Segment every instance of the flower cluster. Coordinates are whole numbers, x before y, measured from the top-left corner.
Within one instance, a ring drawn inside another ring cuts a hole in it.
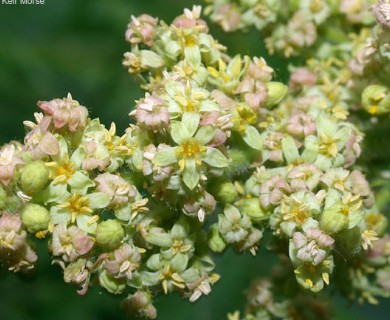
[[[351,297],[375,302],[375,296],[390,296],[390,286],[387,279],[390,269],[386,218],[380,213],[365,175],[354,165],[361,152],[362,131],[347,119],[354,97],[350,94],[360,82],[352,77],[352,71],[340,77],[339,72],[348,65],[349,53],[341,57],[312,59],[306,67],[293,69],[289,86],[272,80],[273,70],[262,57],[229,56],[224,46],[211,36],[198,6],[186,10],[169,25],[147,15],[132,18],[125,35],[132,49],[124,55],[123,65],[139,80],[146,95],[137,101],[130,115],[132,122],[123,135],[118,135],[114,123],[108,129],[97,119],[89,119],[87,109],[71,97],[38,102],[41,113],[35,113],[35,121],[25,121],[27,132],[23,143],[12,142],[2,147],[0,153],[0,263],[7,270],[27,272],[33,269],[37,258],[30,243],[46,238],[55,264],[61,266],[65,282],[75,284],[79,294],[85,294],[92,283],[97,283],[111,294],[128,294],[122,305],[127,315],[157,318],[153,295],[177,291],[192,302],[209,293],[219,277],[214,271],[213,253],[222,253],[230,244],[236,251],[256,254],[264,233],[270,233],[270,247],[283,257],[287,267],[286,278],[295,275],[294,285],[300,298],[275,303],[270,282],[260,281],[249,292],[250,305],[245,319],[287,318],[289,312],[301,312],[296,305],[315,302],[308,293],[320,291],[332,281]],[[297,49],[315,45],[317,30],[331,34],[329,23],[341,11],[352,26],[370,23],[363,8],[369,1],[353,6],[350,1],[314,1],[290,2],[282,16],[295,12],[293,18],[285,25],[279,24],[268,42],[290,55]],[[254,24],[261,29],[280,20],[280,1],[240,1],[242,8],[229,1],[215,1],[214,19],[221,21],[227,31]],[[383,84],[363,83],[362,106],[373,114],[383,113],[390,98]],[[383,7],[373,8],[384,33],[387,16]],[[344,289],[339,277],[350,279],[349,287]],[[384,59],[385,44],[374,59]]]
[[[206,9],[212,21],[220,25],[226,33],[238,30],[246,30],[253,27],[260,31],[265,38],[267,48],[271,53],[278,52],[287,57],[295,55],[313,56],[313,52],[317,53],[328,50],[328,43],[333,43],[337,46],[341,42],[345,41],[348,33],[353,31],[356,26],[370,26],[374,21],[369,9],[376,0],[307,0],[301,1],[289,0],[285,1],[279,0],[204,0],[209,4]],[[386,3],[376,10],[376,16],[387,24],[388,12],[384,8]],[[346,28],[345,33],[339,30]]]

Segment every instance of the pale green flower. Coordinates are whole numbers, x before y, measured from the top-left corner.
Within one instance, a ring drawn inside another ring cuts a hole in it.
[[[188,112],[189,113],[210,112],[214,111],[221,112],[219,105],[214,101],[210,99],[210,92],[204,88],[200,87],[194,86],[188,81],[185,85],[181,82],[168,82],[165,87],[167,94],[167,99],[169,103],[168,110],[172,118],[176,118],[181,115]]]
[[[217,168],[223,168],[228,166],[229,161],[223,153],[217,149],[206,145],[211,141],[215,134],[216,129],[213,125],[208,125],[199,128],[199,123],[200,119],[199,114],[186,112],[183,115],[181,122],[172,122],[171,127],[171,136],[173,140],[178,146],[166,148],[161,151],[153,158],[153,162],[158,165],[163,167],[178,163],[181,172],[183,181],[188,188],[192,191],[198,184],[201,176],[203,163],[210,167]]]
[[[218,227],[219,231],[222,235],[227,243],[237,243],[245,239],[249,233],[252,226],[250,218],[246,215],[242,215],[238,209],[235,206],[229,205],[224,208],[224,214],[220,214],[218,217]]]
[[[210,74],[208,81],[212,84],[216,86],[219,90],[223,91],[228,94],[233,93],[234,89],[236,89],[240,83],[240,79],[244,74],[250,63],[250,59],[247,55],[242,60],[239,54],[232,58],[227,65],[223,59],[218,59],[218,69],[210,66],[207,69]]]
[[[66,189],[62,188],[55,199],[58,204],[51,207],[50,212],[50,217],[51,223],[56,224],[64,223],[69,224],[76,224],[81,229],[89,233],[95,233],[99,216],[95,211],[97,209],[101,209],[107,207],[110,202],[110,197],[104,193],[100,192],[91,193],[81,192],[74,192],[70,193]]]
[[[317,132],[317,136],[311,135],[306,138],[304,144],[305,149],[302,154],[302,157],[305,161],[312,162],[319,168],[324,171],[333,166],[341,166],[344,162],[344,158],[341,152],[350,138],[352,129],[347,126],[342,126],[333,118],[321,114],[316,118]]]
[[[327,286],[329,283],[329,275],[333,272],[334,264],[333,260],[333,256],[329,255],[323,262],[316,266],[308,262],[301,264],[298,268],[294,270],[295,275],[298,282],[303,288],[311,290],[313,292],[317,292],[323,289],[325,283]]]
[[[362,201],[359,195],[353,195],[348,192],[342,194],[334,189],[330,189],[325,199],[325,206],[320,221],[321,229],[330,234],[334,234],[346,229],[351,229],[353,228],[363,221],[365,213],[362,209]]]

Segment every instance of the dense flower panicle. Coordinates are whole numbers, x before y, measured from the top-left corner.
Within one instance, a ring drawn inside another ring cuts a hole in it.
[[[350,297],[375,303],[375,296],[389,297],[390,252],[386,217],[381,214],[365,176],[369,168],[353,166],[361,153],[364,123],[352,124],[347,117],[356,110],[365,110],[372,118],[371,125],[390,110],[390,94],[386,80],[388,69],[372,72],[389,59],[386,1],[381,1],[372,9],[379,23],[370,34],[365,28],[375,21],[366,12],[372,1],[309,1],[208,0],[210,17],[228,31],[254,26],[267,33],[266,45],[270,51],[281,51],[287,56],[302,54],[313,57],[303,67],[291,67],[292,72],[288,86],[272,80],[273,70],[263,58],[241,55],[229,56],[225,47],[210,35],[199,6],[187,9],[169,25],[147,15],[132,18],[125,35],[132,49],[125,53],[123,64],[140,81],[146,95],[137,101],[129,115],[135,121],[119,136],[114,123],[107,129],[98,119],[89,119],[87,109],[70,97],[37,103],[43,113],[34,114],[36,122],[26,121],[27,132],[23,145],[14,142],[2,147],[0,153],[0,262],[2,267],[15,272],[27,272],[34,268],[37,257],[29,242],[35,238],[48,238],[52,260],[62,268],[65,282],[76,285],[79,294],[86,294],[90,285],[98,284],[112,294],[129,294],[121,306],[128,315],[155,319],[157,314],[151,298],[158,293],[178,292],[192,302],[209,293],[218,279],[212,253],[221,253],[229,247],[256,255],[264,235],[270,232],[268,248],[280,255],[282,267],[275,269],[271,279],[256,282],[248,292],[248,306],[243,320],[284,319],[305,313],[309,318],[329,316],[326,304],[320,304],[308,293],[321,291],[326,285],[336,285]],[[345,34],[362,30],[349,38],[334,29],[338,25],[345,26]],[[288,281],[288,291],[281,287],[293,273],[297,281]],[[349,279],[349,286],[346,290],[338,279]],[[320,41],[326,35],[335,47]],[[241,319],[237,311],[228,319]]]

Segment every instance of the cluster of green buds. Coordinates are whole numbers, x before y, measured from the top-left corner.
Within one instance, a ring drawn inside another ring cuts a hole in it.
[[[169,25],[147,15],[132,17],[125,35],[132,51],[125,53],[123,64],[139,81],[146,92],[144,98],[139,99],[130,115],[133,120],[123,135],[117,135],[115,123],[108,129],[97,119],[89,119],[87,110],[69,95],[65,98],[38,102],[41,113],[35,113],[35,121],[24,122],[28,130],[23,143],[13,142],[2,147],[0,153],[0,264],[8,270],[26,272],[33,269],[37,258],[31,242],[47,239],[53,262],[61,267],[65,282],[76,285],[79,294],[85,294],[92,283],[97,283],[111,294],[128,296],[121,305],[127,314],[155,319],[157,314],[152,302],[155,294],[177,292],[194,303],[201,295],[208,295],[219,277],[214,271],[213,253],[221,253],[230,245],[236,250],[256,254],[264,233],[270,232],[275,251],[286,256],[294,283],[309,292],[318,292],[345,271],[351,279],[351,286],[346,291],[350,297],[375,301],[374,295],[389,296],[390,287],[386,278],[390,269],[386,232],[387,219],[378,212],[368,183],[361,171],[351,168],[361,151],[362,133],[347,118],[347,101],[328,88],[325,80],[319,84],[317,75],[308,69],[295,70],[291,78],[291,95],[287,100],[288,86],[272,80],[273,71],[261,57],[229,56],[223,46],[209,34],[199,6],[187,9]],[[264,315],[283,318],[294,302],[278,303],[273,301],[269,282],[262,282],[251,289],[254,306],[265,309],[245,319],[264,319]],[[291,9],[300,9],[298,17],[302,17],[306,9],[317,13],[307,24],[325,21],[330,15],[330,4],[315,1],[291,2]],[[279,7],[278,1],[266,1],[259,4],[273,10]],[[376,273],[377,284],[372,284],[368,269]],[[348,267],[360,262],[362,267],[350,273]],[[257,9],[247,16],[256,19],[258,12],[269,12]],[[347,267],[333,268],[345,264],[337,255],[349,262]],[[257,1],[241,1],[248,7]],[[377,99],[366,93],[366,100]],[[302,301],[311,300],[303,293]]]

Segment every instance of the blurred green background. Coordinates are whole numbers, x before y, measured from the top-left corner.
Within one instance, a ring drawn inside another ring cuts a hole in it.
[[[110,0],[46,0],[44,5],[0,5],[0,144],[12,140],[21,140],[24,134],[22,120],[32,120],[37,101],[65,97],[69,91],[77,101],[89,108],[91,117],[99,117],[107,126],[114,120],[120,133],[129,123],[128,113],[134,105],[134,100],[139,99],[143,94],[131,77],[121,65],[122,55],[130,48],[124,39],[124,32],[131,16],[147,13],[169,22],[186,7],[191,7],[194,2],[187,0]],[[97,288],[91,290],[86,297],[78,297],[74,288],[63,284],[60,268],[51,265],[45,245],[41,244],[39,248],[40,256],[38,276],[31,279],[23,279],[11,274],[0,274],[0,320],[38,319],[42,320],[57,319],[88,320],[125,319],[118,307],[121,298],[109,295]],[[217,259],[217,271],[223,277],[215,286],[209,298],[203,297],[193,305],[176,295],[159,297],[156,302],[160,319],[217,320],[226,318],[226,313],[242,308],[245,300],[244,293],[252,278],[269,273],[273,258],[264,251],[254,257],[248,255],[237,255],[229,251]],[[282,80],[287,79],[286,64],[264,53],[261,39],[257,33],[227,35],[211,25],[211,32],[222,43],[228,46],[230,55],[237,53],[264,56],[276,72],[276,78]],[[346,301],[338,300],[336,319],[383,320],[390,318],[390,306],[388,301],[382,301],[380,307],[347,307]]]

